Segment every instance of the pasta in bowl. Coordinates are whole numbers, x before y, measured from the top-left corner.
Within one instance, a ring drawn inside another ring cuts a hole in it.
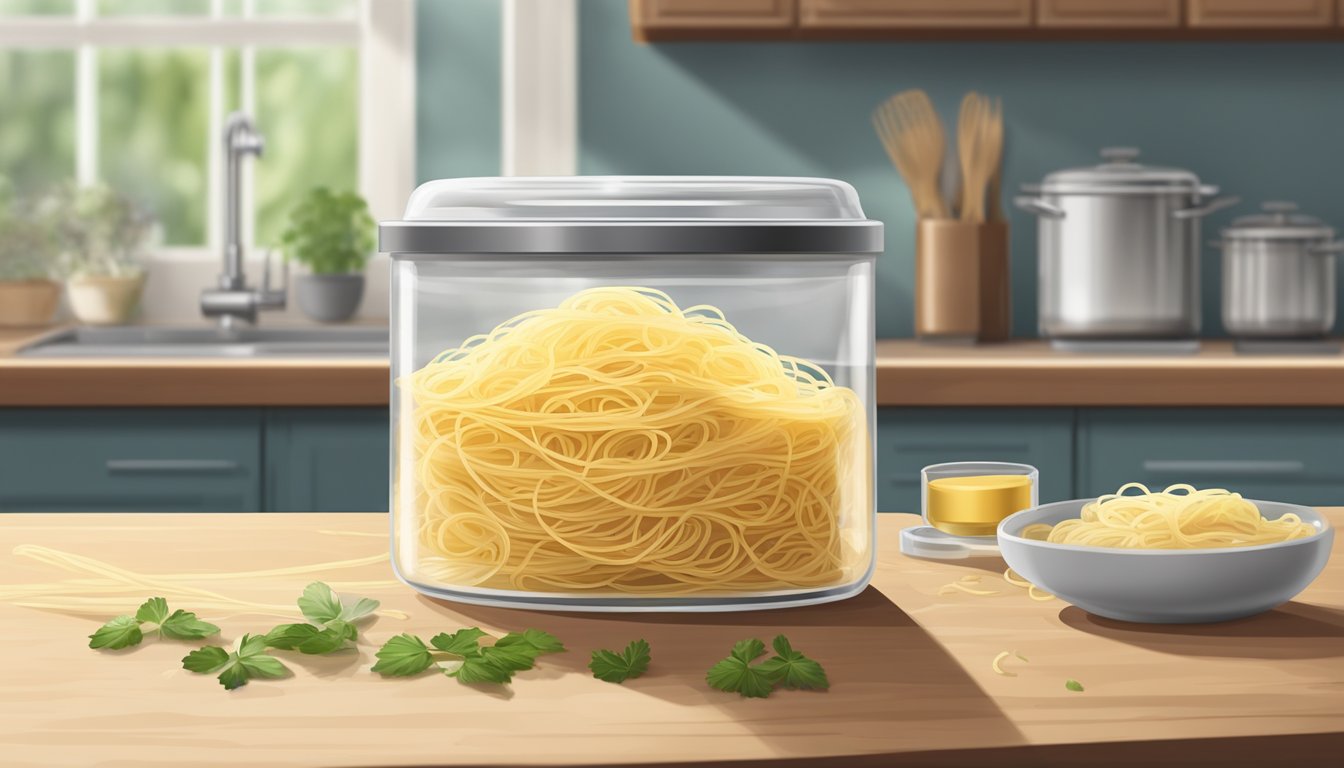
[[[1327,519],[1312,508],[1286,503],[1245,499],[1220,489],[1200,492],[1188,486],[1174,486],[1160,493],[1126,494],[1135,486],[1126,486],[1117,494],[1045,504],[1013,514],[999,525],[998,542],[1004,559],[1014,571],[1041,589],[1096,615],[1117,620],[1150,623],[1198,623],[1231,620],[1265,612],[1293,598],[1316,578],[1329,558],[1335,532]]]

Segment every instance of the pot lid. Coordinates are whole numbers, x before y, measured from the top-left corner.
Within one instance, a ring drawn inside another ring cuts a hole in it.
[[[833,179],[773,177],[583,176],[443,179],[424,183],[411,194],[403,220],[380,223],[380,249],[396,258],[429,258],[468,254],[617,254],[634,256],[660,254],[868,254],[882,252],[882,222],[866,219],[853,186]]]
[[[1244,239],[1333,239],[1334,230],[1319,219],[1309,215],[1297,213],[1298,207],[1296,203],[1284,201],[1267,201],[1261,204],[1262,212],[1236,218],[1222,233],[1225,238]]]
[[[1101,150],[1102,163],[1094,166],[1067,169],[1047,174],[1039,190],[1044,193],[1067,194],[1181,192],[1205,194],[1216,194],[1216,189],[1201,186],[1198,176],[1188,170],[1144,165],[1137,162],[1139,149],[1127,147],[1109,147]]]

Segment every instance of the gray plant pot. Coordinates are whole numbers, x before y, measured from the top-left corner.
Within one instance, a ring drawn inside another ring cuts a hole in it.
[[[308,317],[319,322],[332,323],[347,321],[355,314],[362,299],[365,283],[364,274],[312,274],[297,276],[295,294],[298,306]]]

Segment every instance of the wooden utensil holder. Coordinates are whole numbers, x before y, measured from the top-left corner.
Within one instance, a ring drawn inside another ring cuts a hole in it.
[[[916,254],[915,327],[919,340],[959,343],[1003,342],[1009,338],[1011,329],[1011,285],[1008,260],[1008,222],[973,223],[949,219],[922,219],[917,223]]]

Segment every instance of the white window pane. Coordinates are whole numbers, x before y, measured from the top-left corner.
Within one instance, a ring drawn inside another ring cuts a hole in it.
[[[55,183],[73,178],[75,169],[74,109],[75,59],[72,51],[52,50],[0,49],[0,117],[0,176],[7,178],[18,190],[39,191]]]
[[[357,7],[357,0],[253,0],[253,15],[259,17],[300,17],[353,18]],[[226,15],[241,16],[244,12],[244,0],[224,0],[222,12]]]
[[[356,51],[346,48],[304,48],[291,50],[261,49],[256,52],[256,106],[258,127],[266,138],[266,154],[256,163],[255,178],[256,220],[255,241],[260,247],[277,244],[290,210],[311,187],[324,185],[336,190],[357,191],[358,148],[357,133],[358,68]]]
[[[206,241],[207,151],[215,146],[206,142],[214,134],[207,125],[209,110],[208,52],[200,50],[103,49],[99,54],[99,176],[115,188],[123,191],[153,211],[161,222],[165,245],[200,245]]]
[[[210,15],[210,0],[98,0],[97,11],[98,16],[193,16]]]
[[[39,15],[43,16],[52,15],[74,15],[74,0],[0,0],[0,16],[13,15]]]

